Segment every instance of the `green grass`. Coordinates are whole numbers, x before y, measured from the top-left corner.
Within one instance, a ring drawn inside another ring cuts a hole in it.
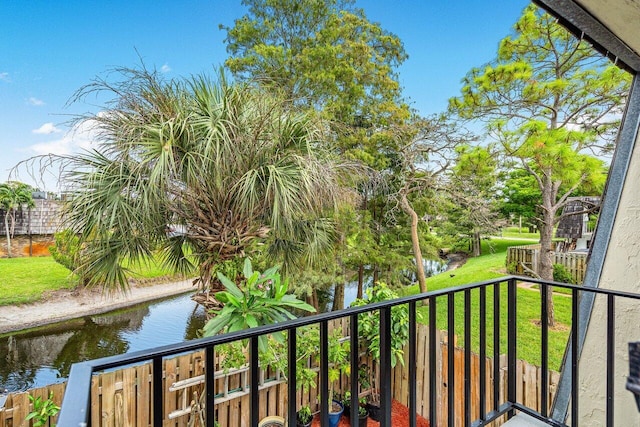
[[[56,262],[50,257],[26,257],[20,258],[0,259],[0,280],[2,284],[0,288],[0,305],[18,304],[31,302],[41,299],[43,294],[48,291],[73,288],[76,284],[75,279],[68,270]]]
[[[483,256],[471,258],[462,266],[455,270],[437,275],[427,279],[427,288],[431,291],[493,279],[506,275],[505,260],[507,247],[528,243],[519,240],[493,239],[489,241],[483,241]],[[536,290],[518,288],[517,294],[517,317],[518,321],[517,334],[517,354],[519,358],[536,365],[540,364],[540,328],[539,324],[540,314],[540,293]],[[557,294],[554,298],[556,317],[559,327],[549,331],[549,365],[551,369],[558,370],[560,366],[569,334],[571,299]],[[480,338],[479,323],[479,290],[473,290],[471,294],[471,343],[473,351],[478,351]],[[454,328],[460,346],[464,344],[464,296],[461,292],[455,299],[455,323]],[[493,285],[486,290],[487,308],[487,351],[489,355],[493,350]],[[501,318],[501,335],[500,353],[506,353],[506,337],[507,289],[505,283],[500,290]],[[447,330],[447,297],[440,297],[436,299],[437,327],[442,330]],[[422,323],[428,323],[429,306],[425,305],[419,309],[422,314]],[[419,291],[417,285],[406,289],[406,294],[414,294]]]
[[[503,238],[518,239],[529,239],[539,241],[540,236],[539,232],[533,233],[529,233],[527,226],[520,229],[517,227],[506,227],[502,229],[501,235]]]
[[[77,280],[71,272],[54,261],[52,257],[25,257],[5,259],[0,259],[0,306],[34,302],[42,299],[46,292],[64,289],[73,289],[77,284]],[[162,268],[154,260],[139,266],[130,267],[134,273],[133,278],[144,282],[163,277],[171,276],[170,272]]]

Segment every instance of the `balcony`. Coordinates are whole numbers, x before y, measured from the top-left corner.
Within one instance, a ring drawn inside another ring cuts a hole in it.
[[[328,426],[329,367],[328,356],[329,324],[337,319],[347,320],[351,349],[358,348],[358,315],[377,310],[380,316],[379,338],[380,342],[379,375],[378,379],[381,411],[380,426],[391,426],[391,404],[397,393],[392,386],[391,345],[393,327],[391,313],[393,307],[406,306],[409,314],[409,340],[405,350],[408,389],[405,394],[409,413],[408,426],[416,426],[418,415],[427,419],[431,426],[442,425],[487,426],[498,420],[510,419],[520,413],[509,425],[531,425],[515,423],[524,416],[532,425],[577,426],[580,419],[579,358],[580,305],[596,298],[605,302],[605,312],[593,312],[591,322],[606,322],[606,340],[601,343],[607,368],[598,375],[606,390],[606,426],[613,426],[616,382],[624,381],[614,374],[614,349],[627,343],[615,342],[617,301],[637,306],[640,295],[601,289],[588,288],[513,276],[432,292],[364,306],[297,319],[287,322],[181,343],[126,355],[105,358],[76,364],[72,367],[59,418],[59,426],[101,425],[100,419],[92,419],[92,382],[99,373],[137,364],[150,364],[151,385],[147,405],[152,426],[168,425],[163,407],[166,397],[165,360],[184,353],[204,350],[204,418],[206,426],[215,426],[216,400],[220,400],[219,385],[214,377],[216,346],[239,340],[248,340],[250,352],[246,385],[249,405],[237,416],[252,426],[257,426],[265,410],[260,398],[258,340],[260,336],[282,331],[288,333],[286,401],[297,402],[296,378],[296,330],[309,325],[320,325],[320,351],[317,395],[319,399],[318,415],[321,426]],[[535,295],[541,319],[547,319],[547,294],[552,287],[569,289],[571,327],[569,343],[555,406],[551,400],[549,370],[549,329],[545,321],[538,322],[539,338],[523,337],[520,341],[539,342],[534,351],[539,352],[540,373],[535,390],[538,410],[519,399],[516,385],[520,329],[517,320],[520,304],[531,304],[524,297]],[[428,337],[425,341],[428,357],[417,357],[417,314],[423,305],[428,305]],[[436,323],[440,320],[447,324],[445,351],[438,352]],[[440,380],[450,385],[462,382],[462,388],[447,387],[444,393],[435,373],[439,354],[446,369]],[[462,329],[462,363],[456,363],[456,321]],[[296,405],[283,405],[288,426],[296,426]],[[350,372],[358,372],[361,354],[353,350],[350,356]],[[358,380],[345,384],[353,397],[360,393]],[[430,373],[420,389],[416,380],[418,370]],[[524,281],[540,285],[540,292],[519,288]],[[476,329],[479,343],[472,345],[472,329]],[[351,406],[351,419],[357,419],[357,405]],[[563,415],[563,402],[568,402],[568,418]],[[480,359],[477,369],[472,367],[472,356]],[[506,381],[506,387],[501,389],[501,378]],[[502,359],[504,363],[486,363]]]

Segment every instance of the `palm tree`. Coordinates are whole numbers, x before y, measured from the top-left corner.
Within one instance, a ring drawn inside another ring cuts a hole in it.
[[[5,211],[4,222],[7,244],[7,254],[9,258],[12,257],[11,244],[11,238],[13,234],[13,230],[15,225],[15,214],[24,204],[30,208],[34,206],[32,195],[32,189],[29,185],[15,181],[10,181],[5,183],[0,184],[0,207]]]
[[[200,75],[187,80],[163,81],[158,74],[144,69],[119,69],[125,79],[116,83],[98,80],[80,90],[77,98],[106,90],[115,96],[104,112],[80,118],[93,124],[100,137],[98,149],[65,160],[70,162],[65,179],[71,185],[72,196],[66,207],[66,224],[81,236],[83,247],[80,275],[89,279],[89,285],[100,285],[109,290],[127,289],[127,271],[122,262],[141,262],[161,247],[165,265],[180,273],[189,273],[196,264],[200,273],[197,281],[203,290],[211,288],[218,263],[242,257],[258,245],[266,244],[267,253],[286,268],[330,244],[327,234],[331,227],[322,214],[335,203],[338,167],[320,152],[321,129],[310,116],[287,109],[289,104],[255,87],[228,83],[221,73],[216,81]]]

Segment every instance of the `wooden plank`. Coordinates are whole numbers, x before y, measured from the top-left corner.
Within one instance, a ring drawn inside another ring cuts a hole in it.
[[[447,384],[448,372],[449,372],[448,359],[448,348],[445,344],[441,345],[442,351],[441,363],[439,364],[441,367],[441,376],[439,395],[440,399],[439,406],[441,410],[441,420],[437,425],[449,425],[453,426],[453,420],[451,422],[448,418],[448,387],[454,387],[454,384]]]
[[[114,426],[115,416],[114,398],[115,392],[115,372],[102,373],[101,389],[102,401],[102,408],[100,416],[103,427],[110,427]]]
[[[193,374],[193,360],[194,354],[192,353],[178,358],[177,380],[181,381],[184,380],[195,377]],[[177,392],[177,404],[178,408],[185,408],[189,406],[192,399],[194,387],[189,387]],[[176,419],[175,418],[176,426],[181,427],[186,427],[189,417],[187,416],[183,416]]]
[[[523,362],[517,359],[515,368],[516,376],[516,402],[523,402],[523,388],[522,386],[524,377],[523,374]]]
[[[540,413],[539,401],[538,397],[539,393],[538,380],[538,369],[534,366],[527,363],[523,364],[524,370],[523,381],[524,397],[522,403],[527,406],[534,409]]]
[[[31,411],[29,396],[29,392],[21,392],[13,395],[13,411],[12,416],[13,420],[13,426],[29,427],[29,423],[25,419],[26,417]]]
[[[177,392],[168,391],[172,384],[177,381],[177,358],[172,358],[168,359],[164,359],[163,363],[164,367],[163,394],[161,401],[163,401],[163,409],[164,413],[163,422],[163,426],[168,427],[172,427],[176,424],[173,420],[169,420],[166,415],[176,410],[177,408]]]
[[[152,407],[151,396],[151,364],[147,363],[136,367],[137,388],[136,386],[137,406],[136,404],[137,421],[136,425],[148,427],[151,423],[151,411]]]
[[[125,404],[123,400],[122,390],[123,384],[123,374],[122,370],[119,370],[114,373],[115,375],[115,384],[121,383],[121,388],[114,387],[115,390],[114,395],[114,427],[123,427],[127,424],[124,423],[124,406]]]
[[[229,426],[234,427],[249,426],[250,422],[250,404],[249,395],[246,395],[239,399],[235,399],[231,402],[229,414]],[[243,408],[246,412],[246,414],[243,413]]]
[[[123,421],[125,426],[137,425],[136,414],[136,403],[137,399],[136,386],[136,367],[132,367],[123,370],[122,375],[122,380],[123,384],[122,395],[124,403],[123,410]]]
[[[428,387],[428,344],[428,330],[426,325],[418,325],[417,332],[416,352],[417,350],[416,361],[417,367],[416,371],[417,411],[420,415],[428,417],[428,406],[429,402]]]
[[[91,403],[90,408],[91,426],[101,426],[101,412],[102,398],[100,386],[101,384],[101,375],[93,376],[91,383]]]
[[[217,421],[219,422],[220,426],[232,426],[229,422],[229,408],[231,404],[231,401],[228,401],[221,404],[216,405],[218,414],[218,418]]]

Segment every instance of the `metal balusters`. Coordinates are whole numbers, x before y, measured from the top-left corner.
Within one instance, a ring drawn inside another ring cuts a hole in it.
[[[417,369],[416,358],[416,335],[417,331],[416,324],[416,302],[412,300],[409,304],[409,378],[408,376],[409,384],[409,427],[415,427],[417,422],[416,411],[417,411],[416,384]]]
[[[163,357],[153,357],[152,371],[153,381],[152,385],[153,419],[154,425],[162,426],[163,422]]]
[[[391,307],[382,307],[380,311],[380,381],[381,385],[380,390],[380,402],[381,416],[380,423],[381,427],[391,427],[391,401],[392,397],[391,390]]]
[[[436,297],[432,295],[429,299],[429,426],[435,426],[437,422],[437,379],[435,374],[436,370],[436,359],[437,355],[436,350]]]
[[[252,336],[250,339],[250,421],[250,427],[257,427],[260,418],[259,415],[259,370],[258,347],[258,336]]]
[[[541,383],[540,387],[541,393],[542,416],[548,416],[548,397],[549,393],[548,386],[548,294],[549,290],[548,285],[542,283],[541,288],[541,369]]]
[[[207,404],[205,405],[206,415],[206,423],[207,427],[214,427],[215,425],[215,390],[215,353],[214,346],[209,346],[205,348],[205,386],[206,400]]]
[[[296,381],[297,375],[297,353],[296,349],[297,345],[297,328],[288,329],[288,386],[287,390],[288,402],[288,423],[289,427],[296,427],[297,423],[297,409],[296,405],[297,401],[297,395],[296,391],[297,385]]]

